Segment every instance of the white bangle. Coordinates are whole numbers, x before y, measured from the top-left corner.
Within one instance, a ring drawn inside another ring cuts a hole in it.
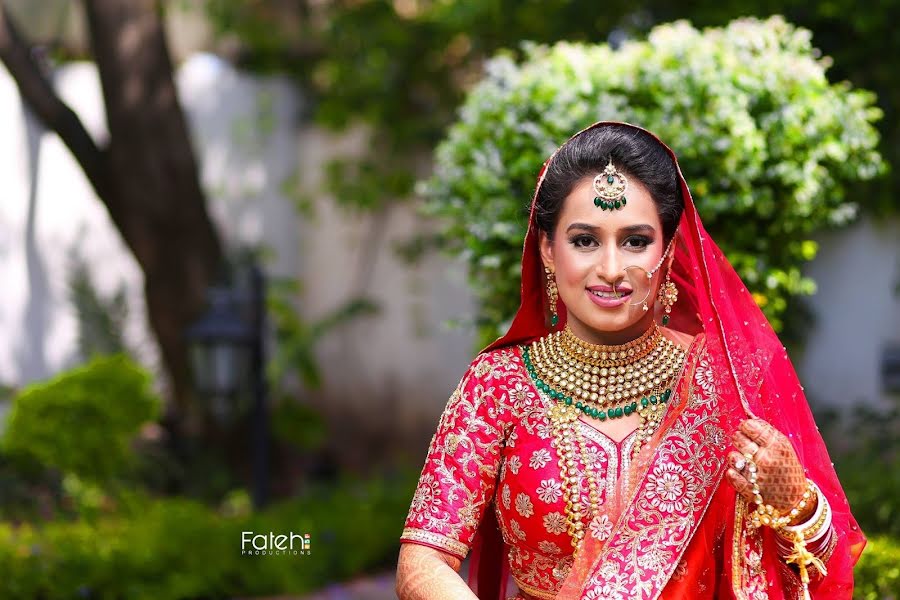
[[[813,482],[812,485],[816,492],[817,504],[816,509],[811,517],[802,523],[796,525],[783,527],[788,531],[801,533],[816,523],[821,517],[827,502],[820,490]]]

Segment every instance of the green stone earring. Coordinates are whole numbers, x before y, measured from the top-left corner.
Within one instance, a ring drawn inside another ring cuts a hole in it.
[[[598,174],[594,179],[593,184],[593,188],[597,195],[594,197],[594,205],[604,210],[613,210],[620,209],[626,206],[627,200],[624,194],[627,186],[627,178],[614,167],[611,157],[609,163],[602,173]]]
[[[671,267],[666,275],[665,282],[660,286],[657,297],[663,307],[664,311],[662,319],[662,325],[665,326],[669,323],[672,307],[677,300],[678,294],[677,286],[670,280]]]
[[[549,268],[545,266],[545,272],[547,279],[547,291],[548,299],[551,315],[550,323],[551,327],[556,327],[559,321],[559,317],[557,313],[557,307],[558,291],[554,272]]]

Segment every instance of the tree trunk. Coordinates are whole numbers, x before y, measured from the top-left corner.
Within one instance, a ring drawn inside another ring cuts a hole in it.
[[[0,57],[17,83],[24,100],[49,128],[59,134],[83,169],[144,273],[146,301],[150,325],[157,339],[170,381],[170,414],[176,421],[187,416],[190,392],[187,353],[184,333],[188,325],[204,308],[206,286],[215,279],[221,265],[222,249],[206,209],[185,118],[177,99],[172,66],[161,19],[161,8],[157,0],[85,0],[91,43],[101,81],[110,136],[108,147],[98,148],[76,116],[57,96],[31,57],[29,50],[0,2]]]

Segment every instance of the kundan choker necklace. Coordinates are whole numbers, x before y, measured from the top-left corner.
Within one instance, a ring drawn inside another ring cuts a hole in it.
[[[523,353],[526,368],[539,389],[554,399],[574,407],[589,416],[602,420],[624,417],[645,408],[667,402],[672,392],[668,385],[683,363],[686,351],[663,336],[656,323],[641,336],[625,345],[595,345],[577,338],[567,326],[563,331],[552,333],[532,343]]]
[[[579,412],[601,420],[620,418],[637,412],[641,418],[632,452],[636,456],[644,442],[650,438],[658,426],[671,395],[671,386],[685,359],[686,352],[676,344],[663,336],[656,323],[643,334],[629,343],[621,345],[595,345],[577,338],[567,326],[563,331],[552,333],[523,348],[524,364],[536,387],[556,402],[548,412],[559,456],[568,528],[576,555],[584,536],[584,519],[598,513],[601,496],[593,462],[587,459],[585,442],[577,425]],[[588,489],[589,507],[582,506],[581,478],[575,462],[576,451],[581,453]]]

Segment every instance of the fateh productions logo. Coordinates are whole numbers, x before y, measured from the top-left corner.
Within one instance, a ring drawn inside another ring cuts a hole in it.
[[[242,531],[241,542],[241,556],[307,556],[311,554],[311,540],[309,532],[302,534],[291,532],[284,534],[278,534],[274,532],[262,533],[255,533],[251,531]]]

